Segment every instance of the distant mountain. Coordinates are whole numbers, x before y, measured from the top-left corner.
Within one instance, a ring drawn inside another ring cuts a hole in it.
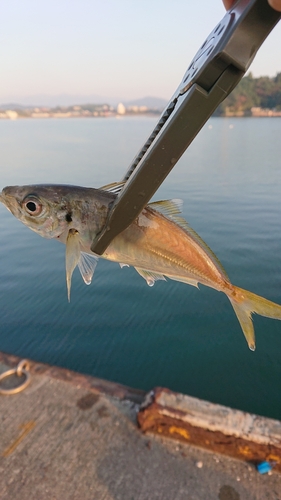
[[[0,100],[0,109],[20,109],[30,107],[40,107],[44,106],[48,107],[80,105],[87,104],[109,104],[115,106],[121,101],[126,106],[146,106],[150,109],[163,110],[168,102],[162,98],[148,96],[143,98],[127,101],[121,98],[111,98],[94,94],[84,95],[78,95],[61,94],[57,95],[37,94],[38,95],[24,96],[16,96]]]
[[[146,106],[150,109],[152,109],[163,110],[167,104],[168,101],[164,99],[156,97],[151,96],[147,96],[142,98],[128,101],[122,101],[125,106],[125,107],[132,106]]]
[[[64,106],[68,106],[84,104],[93,103],[97,104],[108,103],[110,104],[112,100],[107,99],[106,97],[94,94],[86,95],[78,95],[61,94],[57,95],[37,94],[38,95],[24,96],[19,96],[7,99],[0,100],[1,109],[13,109],[16,105],[18,110],[22,107],[37,107],[44,106],[49,107]],[[9,106],[13,106],[13,108],[7,108],[7,101],[9,102]],[[15,103],[19,103],[21,105],[11,104],[11,102]],[[1,101],[5,103],[1,105]]]
[[[16,103],[15,103],[9,102],[11,103],[4,104],[0,104],[0,109],[3,110],[18,110],[22,109],[23,110],[28,108],[28,106]]]

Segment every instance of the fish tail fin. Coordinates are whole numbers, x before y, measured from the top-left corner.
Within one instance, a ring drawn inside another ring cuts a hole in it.
[[[227,295],[233,307],[244,334],[249,347],[253,352],[255,349],[255,336],[252,318],[252,313],[254,313],[267,317],[281,320],[281,306],[251,292],[242,289],[234,286],[234,295]]]

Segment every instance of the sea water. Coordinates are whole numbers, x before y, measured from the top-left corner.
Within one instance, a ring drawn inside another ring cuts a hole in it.
[[[151,289],[133,268],[120,269],[118,264],[100,260],[91,286],[85,286],[77,269],[73,275],[71,304],[67,300],[65,279],[64,246],[55,241],[43,239],[22,225],[1,204],[0,211],[1,244],[0,249],[0,350],[147,390],[160,386],[244,410],[281,419],[281,322],[254,315],[257,348],[254,353],[249,350],[236,317],[226,296],[202,285],[198,289],[175,281],[158,282]],[[281,118],[211,118],[159,189],[153,199],[181,198],[184,202],[183,215],[217,255],[233,283],[281,304]],[[156,122],[156,118],[123,118],[0,120],[0,186],[42,183],[58,183],[97,187],[121,179],[135,155],[148,137]]]

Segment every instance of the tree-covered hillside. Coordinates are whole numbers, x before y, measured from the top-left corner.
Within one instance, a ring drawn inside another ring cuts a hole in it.
[[[215,112],[215,116],[234,115],[251,115],[251,108],[255,107],[266,108],[272,110],[281,111],[281,72],[272,78],[264,76],[265,77],[254,78],[250,72],[247,76],[242,79],[238,85],[232,92],[220,105]]]

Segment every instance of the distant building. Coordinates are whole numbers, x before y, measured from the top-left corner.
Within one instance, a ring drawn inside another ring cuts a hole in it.
[[[274,117],[281,116],[281,111],[278,111],[274,109],[271,109],[259,107],[252,107],[251,109],[251,113],[253,117]]]
[[[117,107],[117,114],[122,115],[124,115],[126,113],[126,109],[124,105],[121,103],[119,103]]]
[[[46,112],[34,112],[36,113],[31,113],[30,117],[31,116],[33,118],[48,118],[50,117],[50,113]]]
[[[14,120],[18,118],[18,113],[16,111],[12,110],[7,110],[6,113],[7,118],[12,119],[10,120]]]

